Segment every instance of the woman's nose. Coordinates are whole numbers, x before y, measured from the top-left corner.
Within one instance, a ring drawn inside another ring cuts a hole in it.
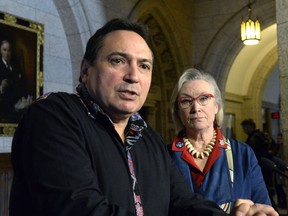
[[[190,108],[190,113],[195,113],[200,110],[200,104],[195,100],[194,100],[191,105]]]

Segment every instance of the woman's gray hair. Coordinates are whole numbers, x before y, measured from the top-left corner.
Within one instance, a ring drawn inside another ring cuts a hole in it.
[[[215,80],[210,74],[200,70],[193,68],[189,68],[183,73],[176,84],[172,93],[170,102],[171,104],[171,108],[172,118],[174,122],[177,133],[184,129],[184,126],[178,114],[178,98],[179,92],[185,82],[192,80],[203,80],[209,83],[211,87],[214,92],[214,97],[216,102],[218,106],[218,111],[215,117],[214,124],[215,125],[221,127],[222,125],[224,114],[224,110],[223,112],[224,106],[223,101],[220,90]]]

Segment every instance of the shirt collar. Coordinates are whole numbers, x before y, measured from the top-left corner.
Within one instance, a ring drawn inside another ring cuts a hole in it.
[[[97,115],[100,114],[106,116],[110,122],[114,127],[114,123],[108,114],[106,114],[104,110],[97,104],[89,94],[86,87],[83,83],[80,83],[77,87],[78,96],[79,96],[82,102],[86,108],[89,116],[94,119],[96,119]],[[125,131],[126,137],[126,141],[129,145],[129,149],[132,147],[134,142],[139,139],[142,135],[141,133],[147,126],[146,122],[144,121],[138,112],[135,112],[129,119],[128,124]]]

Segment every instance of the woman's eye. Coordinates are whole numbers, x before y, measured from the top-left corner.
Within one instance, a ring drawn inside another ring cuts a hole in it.
[[[187,98],[188,99],[183,99],[182,98],[181,103],[184,103],[188,104],[192,103],[192,100]]]
[[[208,100],[209,97],[205,95],[199,97],[199,101],[203,102],[207,100]]]

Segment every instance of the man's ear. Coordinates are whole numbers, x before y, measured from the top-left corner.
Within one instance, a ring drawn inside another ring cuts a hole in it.
[[[86,78],[88,75],[88,68],[90,67],[90,63],[85,59],[82,59],[81,65],[81,69],[80,74],[82,82],[85,82]]]

